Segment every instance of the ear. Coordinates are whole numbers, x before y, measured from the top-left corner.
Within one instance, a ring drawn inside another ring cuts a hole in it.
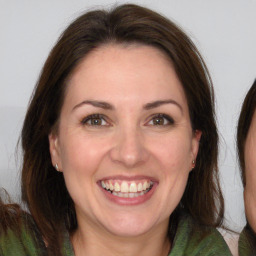
[[[202,133],[203,132],[199,130],[195,130],[193,133],[192,144],[192,155],[193,159],[192,160],[196,161],[196,158],[198,153],[200,141]]]
[[[55,168],[56,163],[58,166],[60,172],[62,169],[60,154],[59,140],[57,135],[53,133],[50,133],[48,137],[49,143],[49,147],[51,158],[52,164]]]

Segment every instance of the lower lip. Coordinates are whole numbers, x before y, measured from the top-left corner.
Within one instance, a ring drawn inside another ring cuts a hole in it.
[[[142,204],[149,200],[152,196],[156,189],[157,185],[157,183],[154,183],[151,189],[145,194],[137,197],[131,198],[125,198],[116,196],[111,193],[110,193],[103,188],[99,185],[101,189],[107,198],[108,199],[113,202],[120,205],[137,205]]]

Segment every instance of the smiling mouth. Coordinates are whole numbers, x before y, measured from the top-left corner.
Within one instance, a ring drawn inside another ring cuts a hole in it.
[[[145,195],[147,193],[152,189],[154,182],[149,180],[135,181],[131,181],[111,180],[102,180],[100,183],[102,188],[106,190],[109,194],[110,193],[115,196],[123,198],[133,198]]]

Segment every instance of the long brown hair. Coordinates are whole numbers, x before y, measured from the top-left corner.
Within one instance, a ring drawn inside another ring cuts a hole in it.
[[[196,166],[189,176],[188,182],[182,199],[177,208],[170,218],[170,240],[174,237],[177,224],[177,218],[184,212],[190,214],[199,224],[216,227],[222,223],[224,207],[223,199],[219,184],[217,160],[218,152],[218,134],[216,128],[214,106],[214,96],[211,79],[206,66],[200,54],[194,44],[180,28],[168,19],[148,9],[135,5],[121,5],[109,11],[102,10],[90,11],[77,18],[63,33],[48,57],[33,93],[23,126],[21,138],[23,153],[22,182],[22,199],[27,205],[32,215],[48,245],[49,255],[61,255],[60,249],[63,227],[71,232],[77,228],[76,216],[73,202],[68,193],[62,174],[58,173],[52,165],[49,150],[48,134],[57,126],[65,92],[66,82],[76,67],[87,54],[94,49],[108,43],[125,44],[137,43],[156,47],[165,53],[172,63],[181,82],[186,95],[193,129],[202,131]]]

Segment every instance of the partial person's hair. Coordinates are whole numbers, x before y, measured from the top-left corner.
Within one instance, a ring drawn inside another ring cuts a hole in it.
[[[97,10],[88,12],[79,17],[65,30],[52,50],[44,66],[32,96],[23,126],[21,138],[23,153],[22,182],[22,197],[48,245],[49,255],[61,255],[60,248],[64,224],[70,233],[77,228],[77,221],[73,202],[66,188],[63,175],[55,170],[52,164],[49,149],[48,135],[52,132],[58,133],[58,122],[68,82],[78,64],[92,51],[104,45],[115,44],[124,46],[134,44],[152,46],[162,51],[170,60],[181,82],[187,99],[192,129],[202,131],[199,150],[195,168],[190,173],[184,194],[179,204],[170,218],[169,236],[172,242],[176,231],[179,216],[184,212],[191,215],[194,220],[201,225],[216,227],[221,225],[223,219],[224,203],[219,183],[217,162],[218,150],[218,135],[215,122],[214,97],[211,78],[202,57],[194,44],[180,28],[168,19],[148,9],[134,5],[120,5],[109,11]]]
[[[248,134],[251,124],[256,108],[256,79],[253,84],[247,93],[245,98],[243,102],[240,114],[238,121],[237,132],[237,150],[240,169],[242,181],[244,188],[246,185],[245,154],[245,145]],[[243,232],[246,237],[249,244],[245,246],[256,249],[256,233],[252,230],[247,220],[247,224]],[[246,248],[244,249],[248,249],[250,248]]]
[[[253,84],[247,93],[243,103],[242,106],[238,122],[237,131],[237,147],[238,157],[240,168],[243,185],[245,187],[246,183],[245,168],[245,159],[244,161],[245,144],[246,140],[252,120],[254,113],[256,109],[256,79]]]

